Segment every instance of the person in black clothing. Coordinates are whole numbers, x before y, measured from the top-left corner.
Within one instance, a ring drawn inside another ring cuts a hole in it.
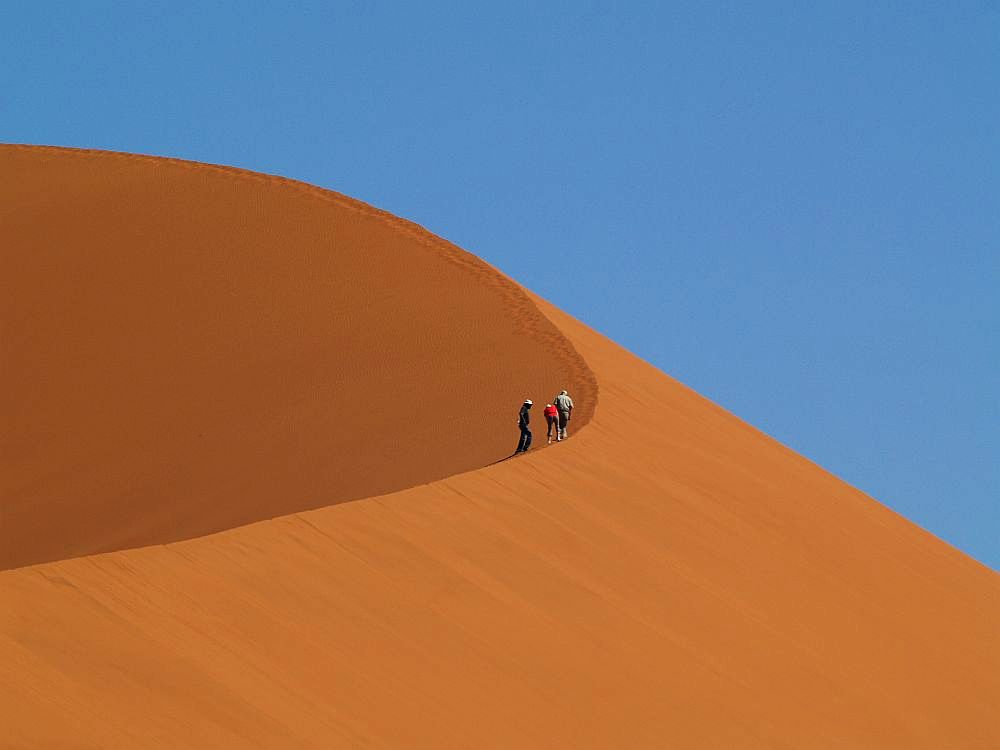
[[[532,440],[532,433],[529,426],[530,420],[530,410],[533,404],[532,400],[526,399],[519,412],[518,423],[520,431],[520,436],[517,448],[515,454],[526,452],[530,447]]]

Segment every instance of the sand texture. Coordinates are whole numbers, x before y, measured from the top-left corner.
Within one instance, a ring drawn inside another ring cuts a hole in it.
[[[34,147],[0,147],[3,405],[0,571],[0,748],[171,748],[1000,748],[1000,577],[529,293],[484,263],[413,225],[339,195],[279,178],[164,159]],[[581,407],[567,442],[496,464],[514,447],[516,406],[526,395],[543,402],[565,385]]]

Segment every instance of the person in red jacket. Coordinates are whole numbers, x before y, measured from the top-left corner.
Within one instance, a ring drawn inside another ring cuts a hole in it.
[[[547,433],[548,443],[551,444],[554,429],[558,439],[559,433],[558,410],[553,404],[547,404],[543,411],[547,424]]]

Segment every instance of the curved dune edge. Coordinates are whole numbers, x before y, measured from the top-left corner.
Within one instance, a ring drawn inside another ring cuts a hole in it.
[[[517,435],[511,424],[521,398],[570,385],[579,402],[574,428],[584,427],[595,409],[597,390],[593,372],[518,285],[490,265],[418,226],[344,195],[292,180],[229,167],[133,154],[53,147],[0,146],[0,164],[11,177],[0,186],[5,228],[3,257],[8,281],[9,358],[23,375],[3,396],[12,456],[1,468],[8,502],[0,535],[0,569],[193,538],[288,513],[389,493],[488,465],[509,454]],[[158,365],[120,376],[148,360]],[[70,394],[64,409],[49,405]],[[73,324],[81,316],[95,323]]]
[[[689,390],[537,297],[535,302],[587,361],[601,388],[601,405],[586,430],[551,450],[377,498],[298,513],[175,544],[103,554],[0,573],[0,691],[6,706],[0,740],[12,747],[75,745],[107,747],[761,747],[993,748],[1000,745],[1000,577]]]

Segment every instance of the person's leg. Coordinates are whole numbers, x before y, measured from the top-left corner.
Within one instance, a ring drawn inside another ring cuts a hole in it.
[[[564,411],[560,410],[558,418],[559,420],[558,439],[560,440],[565,439],[566,435],[566,429],[568,421],[568,413]]]
[[[515,452],[526,452],[530,447],[532,439],[532,434],[529,428],[525,427],[521,427],[521,433],[517,451]]]

